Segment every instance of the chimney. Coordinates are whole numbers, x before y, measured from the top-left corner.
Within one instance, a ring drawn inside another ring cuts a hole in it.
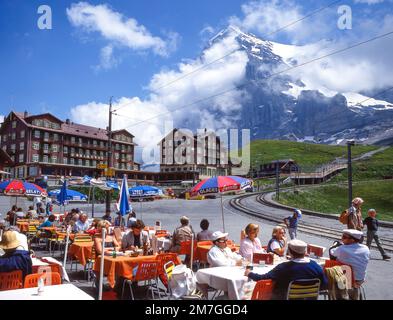
[[[66,124],[70,125],[68,124],[70,124],[70,119],[66,119]]]
[[[25,109],[24,114],[24,118],[27,118],[28,117],[28,113]]]

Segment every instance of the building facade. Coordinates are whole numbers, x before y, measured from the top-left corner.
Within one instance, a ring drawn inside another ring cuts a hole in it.
[[[4,165],[4,169],[10,173],[11,177],[28,179],[44,176],[82,176],[87,175],[95,177],[103,175],[103,170],[97,167],[107,165],[108,131],[104,129],[74,123],[69,120],[63,121],[49,113],[34,115],[26,113],[11,112],[0,126],[0,148],[12,161],[12,165]],[[140,170],[139,164],[134,161],[134,149],[136,145],[133,141],[134,136],[126,130],[112,131],[112,163],[115,170],[115,176],[120,177],[124,174],[132,175]]]
[[[172,176],[179,180],[201,180],[209,177],[221,175],[227,175],[228,166],[227,161],[227,155],[226,150],[222,144],[219,137],[212,131],[205,130],[195,135],[191,131],[182,129],[174,129],[160,141],[160,171],[162,178]]]

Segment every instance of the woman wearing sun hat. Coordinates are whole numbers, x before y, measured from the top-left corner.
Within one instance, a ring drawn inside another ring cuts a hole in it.
[[[0,257],[0,272],[11,272],[17,270],[22,270],[23,278],[28,274],[32,274],[32,261],[29,252],[24,250],[17,250],[20,244],[15,231],[5,231],[2,236],[2,240],[0,242],[0,248],[4,250],[5,254]]]

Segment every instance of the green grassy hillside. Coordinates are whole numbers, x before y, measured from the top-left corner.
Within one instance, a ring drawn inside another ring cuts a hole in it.
[[[333,161],[338,157],[346,157],[347,151],[347,146],[335,146],[316,144],[304,143],[288,141],[274,140],[256,140],[251,142],[250,148],[251,156],[251,167],[254,168],[261,164],[270,162],[279,159],[286,159],[290,158],[295,160],[300,166],[316,166]],[[354,157],[379,148],[374,146],[357,146],[352,148],[352,153]]]
[[[346,185],[323,185],[312,189],[304,190],[299,190],[297,194],[292,191],[280,193],[280,203],[295,207],[321,212],[338,214],[347,208],[348,204],[347,195],[348,190]],[[384,181],[362,181],[353,185],[353,197],[360,196],[365,200],[363,207],[363,216],[366,217],[367,210],[374,207],[377,211],[379,220],[393,221],[393,199],[392,195],[393,189],[393,180],[386,180]]]

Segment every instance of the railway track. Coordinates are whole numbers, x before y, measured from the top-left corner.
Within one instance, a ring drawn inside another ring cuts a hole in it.
[[[284,210],[283,208],[270,203],[265,200],[266,193],[256,194],[244,195],[234,198],[229,201],[229,205],[233,208],[246,214],[258,218],[275,223],[282,226],[283,222],[281,217],[276,217],[266,212],[258,211],[245,206],[242,202],[245,198],[255,197],[255,201],[260,204],[266,207],[271,207],[278,208]],[[316,236],[323,237],[335,240],[341,239],[342,231],[332,228],[321,226],[319,225],[317,226],[302,222],[299,222],[298,231],[306,233],[312,235]],[[379,237],[382,243],[384,248],[387,252],[393,252],[393,239]],[[371,248],[377,249],[377,247],[373,242]]]

